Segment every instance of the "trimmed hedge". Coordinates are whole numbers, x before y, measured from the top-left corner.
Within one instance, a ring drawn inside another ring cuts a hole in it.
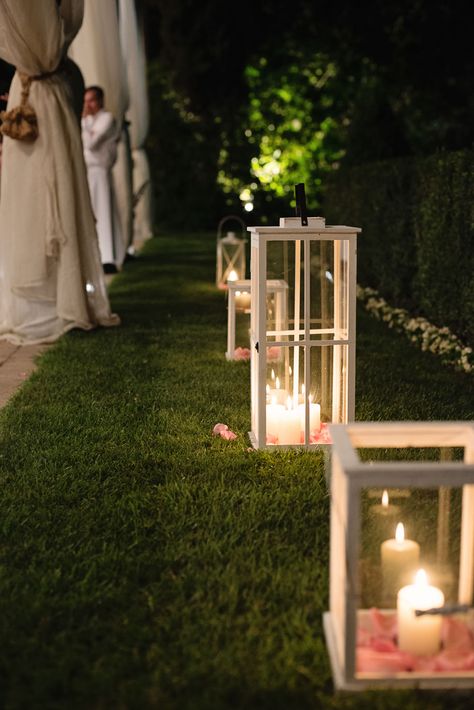
[[[474,342],[474,151],[467,150],[451,153],[441,153],[425,158],[406,158],[369,164],[337,172],[326,187],[325,212],[328,223],[350,224],[362,227],[358,248],[358,280],[362,285],[374,287],[392,303],[424,316],[441,327],[447,326],[469,344]]]

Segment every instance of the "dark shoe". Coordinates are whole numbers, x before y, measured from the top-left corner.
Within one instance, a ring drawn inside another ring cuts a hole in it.
[[[114,274],[118,273],[118,270],[115,264],[111,263],[106,263],[104,264],[103,265],[103,272],[106,274]]]

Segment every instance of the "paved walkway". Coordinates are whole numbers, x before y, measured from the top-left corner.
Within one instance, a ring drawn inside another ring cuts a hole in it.
[[[6,341],[0,341],[0,407],[3,407],[9,399],[20,386],[30,375],[36,367],[35,361],[38,355],[45,351],[49,346],[44,344],[40,345],[19,346],[11,344]]]

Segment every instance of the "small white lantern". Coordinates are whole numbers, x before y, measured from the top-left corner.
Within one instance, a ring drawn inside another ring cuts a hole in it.
[[[216,284],[219,289],[227,289],[229,282],[239,280],[245,279],[246,263],[246,256],[245,249],[246,241],[244,237],[245,224],[241,218],[237,216],[229,216],[223,218],[218,225],[217,236],[216,259]],[[240,235],[233,231],[229,231],[223,234],[223,226],[228,222],[237,222],[240,226],[242,231]]]
[[[474,577],[474,422],[435,422],[361,423],[329,426],[333,442],[330,481],[331,503],[330,540],[330,611],[324,615],[324,627],[336,688],[349,690],[384,687],[453,688],[474,687],[473,587]],[[386,504],[380,503],[383,494]]]
[[[279,227],[248,227],[251,234],[251,429],[250,436],[254,448],[282,446],[304,446],[308,448],[329,442],[327,426],[329,422],[344,423],[354,418],[355,360],[356,259],[356,241],[360,228],[343,226],[326,226],[323,217],[309,217],[307,226],[302,226],[301,218],[281,218]],[[277,322],[276,315],[268,305],[266,283],[274,278],[287,284],[288,309],[285,323]]]
[[[249,333],[251,306],[251,283],[249,279],[228,282],[228,327],[226,360],[235,360],[236,338],[237,333],[242,339],[238,347],[249,347]],[[282,280],[267,280],[267,308],[275,314],[275,321],[280,329],[286,328],[287,318],[288,285]]]

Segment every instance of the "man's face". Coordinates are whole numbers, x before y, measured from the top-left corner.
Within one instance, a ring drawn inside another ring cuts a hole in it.
[[[94,115],[102,108],[102,104],[95,91],[86,91],[84,97],[84,106],[83,111],[84,115]]]

